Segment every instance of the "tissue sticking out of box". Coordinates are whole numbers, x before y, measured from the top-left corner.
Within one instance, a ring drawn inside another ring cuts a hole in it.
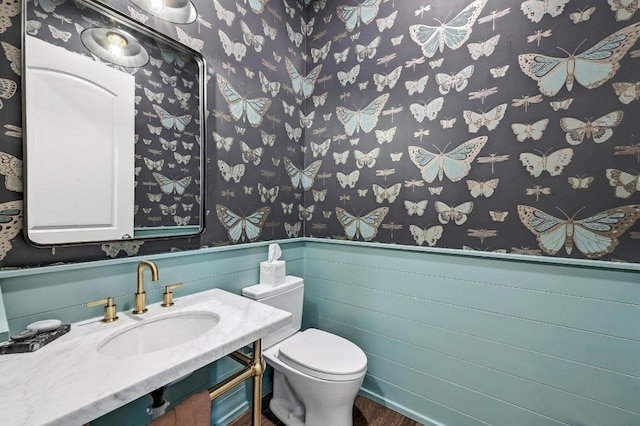
[[[282,254],[282,252],[280,247],[278,243],[274,243],[269,245],[268,260],[269,262],[273,262],[279,260]]]
[[[267,285],[276,286],[284,283],[286,274],[286,266],[285,261],[278,260],[282,254],[281,248],[276,243],[269,245],[268,260],[260,263],[260,283]]]

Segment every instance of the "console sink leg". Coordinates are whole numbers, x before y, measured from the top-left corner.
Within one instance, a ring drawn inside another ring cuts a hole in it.
[[[253,363],[255,374],[253,381],[253,407],[252,426],[261,426],[261,408],[262,396],[261,392],[262,386],[262,378],[264,371],[264,367],[262,355],[261,340],[256,340],[253,345]]]

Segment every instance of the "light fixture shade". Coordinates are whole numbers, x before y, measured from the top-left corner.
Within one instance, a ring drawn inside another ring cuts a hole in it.
[[[147,64],[149,60],[149,54],[141,44],[131,35],[123,30],[111,28],[97,27],[84,30],[81,35],[81,39],[84,46],[92,53],[104,60],[114,64],[126,67],[135,68],[141,67]],[[117,48],[118,54],[113,55],[115,50],[112,44],[115,40],[118,44]]]
[[[174,23],[183,24],[194,22],[197,17],[197,11],[191,0],[129,0],[135,5],[151,15],[163,20]]]

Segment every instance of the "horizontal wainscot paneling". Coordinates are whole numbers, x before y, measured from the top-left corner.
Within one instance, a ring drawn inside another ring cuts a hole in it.
[[[306,278],[304,326],[324,329],[354,341],[365,350],[370,363],[361,393],[424,424],[437,426],[524,425],[626,426],[640,424],[637,396],[640,392],[640,298],[638,272],[595,261],[592,266],[528,261],[513,256],[491,257],[402,247],[321,240],[281,242],[288,273]],[[130,310],[135,289],[137,263],[143,258],[123,259],[0,272],[0,285],[10,331],[17,332],[30,322],[55,316],[69,323],[101,315],[101,308],[86,309],[85,302],[114,295],[119,310]],[[145,271],[145,282],[149,303],[159,302],[165,284],[185,283],[176,293],[178,303],[180,296],[218,287],[237,293],[245,286],[259,282],[259,262],[267,258],[266,242],[236,247],[217,248],[144,257],[158,263],[161,281],[152,282]],[[175,405],[192,393],[215,384],[240,368],[232,361],[225,358],[202,369],[168,389],[167,398]],[[238,413],[248,407],[250,386],[244,386],[213,403],[212,424],[226,424]],[[146,425],[149,397],[143,397],[95,421],[96,425],[117,424]],[[271,390],[268,377],[264,389]]]
[[[19,331],[31,322],[54,317],[66,322],[74,322],[102,315],[102,307],[85,308],[86,302],[107,297],[114,297],[119,311],[132,309],[136,287],[138,261],[145,259],[152,260],[158,265],[159,281],[151,281],[149,270],[145,268],[145,287],[148,304],[160,302],[165,285],[182,282],[184,286],[175,290],[176,302],[182,296],[214,288],[220,288],[239,294],[243,287],[259,283],[259,262],[266,260],[268,249],[266,244],[256,244],[245,248],[219,249],[206,249],[188,252],[123,259],[116,261],[89,262],[84,264],[65,265],[12,272],[0,272],[0,280],[9,327],[12,332]],[[304,242],[281,244],[283,253],[282,259],[287,261],[287,274],[302,275]]]
[[[524,261],[511,257],[479,257],[369,245],[318,241],[307,243],[305,250],[305,326],[325,329],[354,341],[367,353],[369,365],[363,391],[421,422],[448,425],[620,425],[640,424],[640,410],[636,401],[640,391],[640,295],[636,272],[598,266],[577,266]]]

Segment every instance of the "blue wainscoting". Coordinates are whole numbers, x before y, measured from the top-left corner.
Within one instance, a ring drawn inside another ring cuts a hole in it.
[[[500,425],[535,426],[539,425],[622,426],[640,425],[640,265],[502,255],[306,238],[280,242],[289,274],[305,277],[304,327],[317,327],[345,337],[361,346],[369,358],[368,372],[361,393],[424,424],[453,426]],[[87,301],[114,295],[119,310],[132,309],[138,257],[107,261],[0,272],[0,286],[9,328],[14,333],[32,321],[55,317],[69,323],[101,315],[101,308],[84,308]],[[175,292],[179,296],[219,287],[236,293],[259,280],[259,262],[266,257],[268,242],[145,257],[158,263],[161,281],[153,283],[145,271],[148,303],[160,302],[163,286],[180,281],[185,285]],[[199,370],[168,390],[167,397],[174,405],[193,393],[213,385],[239,369],[235,362],[225,358]],[[213,403],[212,424],[225,424],[249,406],[251,385],[241,387]],[[148,419],[145,411],[150,399],[143,397],[91,423],[95,425],[145,425]],[[271,386],[267,375],[265,391]]]
[[[308,240],[305,249],[305,326],[321,328],[345,337],[360,345],[368,356],[369,365],[363,388],[364,394],[422,423],[438,425],[617,425],[621,426],[640,425],[640,276],[637,272],[601,262],[577,262],[573,265],[530,261],[515,256],[483,257],[450,251],[418,250],[405,247]]]

